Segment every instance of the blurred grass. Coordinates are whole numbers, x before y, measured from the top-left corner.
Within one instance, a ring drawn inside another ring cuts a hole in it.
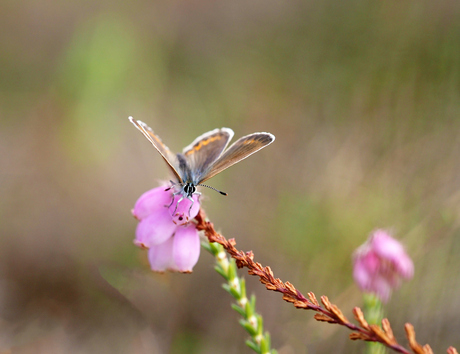
[[[171,149],[178,151],[200,134],[220,126],[230,126],[238,136],[257,131],[269,131],[277,136],[273,145],[210,181],[212,185],[229,193],[227,199],[206,191],[205,210],[225,236],[236,238],[239,248],[254,251],[257,260],[272,267],[276,275],[295,284],[304,293],[326,294],[348,313],[362,300],[351,278],[351,253],[377,227],[390,228],[405,244],[416,265],[415,278],[394,295],[386,313],[401,338],[405,321],[414,323],[419,341],[430,343],[437,353],[452,345],[460,347],[459,260],[460,170],[459,153],[460,101],[460,5],[453,1],[316,1],[281,3],[272,1],[236,2],[189,1],[116,3],[101,0],[91,3],[3,2],[0,6],[0,196],[0,307],[0,349],[14,352],[229,353],[247,352],[244,335],[212,269],[212,259],[204,254],[192,276],[150,274],[145,253],[131,245],[136,224],[129,212],[138,196],[168,174],[159,155],[127,121],[128,114],[149,123]],[[281,301],[279,295],[267,293],[254,277],[247,280],[249,290],[255,293],[274,345],[282,353],[313,352],[362,352],[363,344],[348,342],[346,330],[314,322],[311,314],[297,311]]]
[[[110,124],[110,117],[116,114],[119,108],[117,103],[124,94],[130,71],[130,67],[135,60],[134,56],[136,45],[135,37],[130,33],[128,26],[123,26],[123,18],[107,16],[83,23],[74,35],[74,39],[70,42],[62,64],[58,71],[55,90],[63,102],[64,106],[69,108],[66,119],[63,123],[62,132],[62,145],[72,154],[71,158],[90,159],[106,159],[108,154],[113,150],[113,145],[116,141],[118,124]]]

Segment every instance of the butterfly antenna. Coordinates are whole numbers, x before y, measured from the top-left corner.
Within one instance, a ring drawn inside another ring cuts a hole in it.
[[[201,186],[209,188],[225,196],[229,195],[228,194],[213,187],[208,185],[200,184],[198,185]]]

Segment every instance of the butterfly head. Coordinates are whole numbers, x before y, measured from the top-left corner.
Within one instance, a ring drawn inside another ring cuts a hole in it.
[[[193,194],[197,193],[196,191],[196,187],[193,183],[189,182],[187,183],[185,183],[182,187],[182,194],[186,197],[192,197],[193,195]]]

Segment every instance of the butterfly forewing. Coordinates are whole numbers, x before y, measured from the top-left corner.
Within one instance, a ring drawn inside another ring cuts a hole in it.
[[[192,177],[194,184],[206,177],[205,175],[214,162],[217,160],[227,146],[234,134],[232,130],[228,128],[221,128],[206,133],[197,138],[188,146],[184,148],[183,153],[186,159],[188,166],[192,172]]]
[[[153,131],[152,129],[140,120],[135,120],[131,117],[129,117],[130,122],[139,130],[143,133],[143,134],[152,144],[160,154],[166,162],[177,179],[178,182],[181,183],[183,182],[181,177],[178,172],[178,164],[176,155],[169,150],[169,149]]]
[[[240,161],[246,158],[259,150],[272,143],[275,139],[274,135],[267,133],[253,133],[238,140],[233,144],[211,165],[204,171],[201,179],[197,183],[201,183],[211,178],[222,171]]]

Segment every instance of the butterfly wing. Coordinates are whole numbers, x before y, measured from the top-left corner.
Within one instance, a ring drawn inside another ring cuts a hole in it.
[[[143,122],[139,120],[134,120],[133,117],[129,117],[130,122],[148,139],[160,154],[168,165],[173,173],[177,179],[179,183],[182,183],[183,181],[177,170],[178,166],[177,159],[176,155],[169,150],[169,149],[153,131],[152,129]]]
[[[203,182],[211,178],[222,171],[256,152],[272,143],[275,139],[275,136],[269,133],[255,133],[248,135],[241,138],[231,145],[229,149],[224,152],[203,174],[201,180],[198,181],[198,184]]]
[[[226,148],[234,133],[230,128],[221,128],[205,133],[197,138],[189,145],[183,149],[183,157],[184,155],[192,175],[191,177],[194,183],[198,184],[198,181],[202,179],[204,174],[209,168],[219,157]]]

